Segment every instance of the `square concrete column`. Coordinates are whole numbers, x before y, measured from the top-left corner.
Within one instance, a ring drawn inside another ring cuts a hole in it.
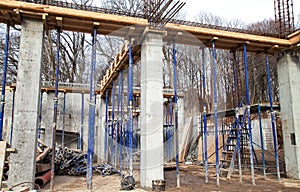
[[[43,111],[42,121],[44,125],[45,129],[44,134],[43,141],[47,146],[52,147],[53,135],[53,119],[54,101],[55,96],[54,92],[47,92],[45,96],[44,94],[43,101],[43,107],[42,111]]]
[[[285,160],[287,176],[296,179],[300,179],[300,98],[300,66],[299,57],[289,53],[279,59],[278,64],[278,75],[280,94],[280,102],[282,118],[283,139],[284,143]]]
[[[178,109],[178,128],[179,144],[179,155],[183,150],[183,146],[185,137],[184,136],[185,121],[184,106],[184,98],[182,97],[178,97],[178,105],[177,103]],[[174,144],[173,156],[174,158],[176,157],[176,153],[175,148],[176,150],[175,141]],[[183,145],[180,145],[181,144]]]
[[[105,131],[106,121],[105,123],[106,112],[106,108],[105,98],[101,98],[99,95],[99,120],[98,124],[99,124],[98,130],[98,134],[96,140],[96,146],[97,162],[99,163],[102,161],[104,161],[104,155]]]
[[[162,33],[159,31],[150,30],[145,33],[141,51],[141,148],[140,179],[142,187],[152,187],[152,180],[164,179],[163,166],[164,161],[163,140],[163,70],[163,55],[162,48],[163,44],[162,39]]]
[[[34,182],[35,176],[35,164],[37,140],[37,131],[39,120],[38,115],[40,96],[41,70],[43,39],[44,32],[43,31],[43,22],[24,18],[22,18],[22,22],[20,46],[20,51],[18,67],[15,110],[15,116],[13,136],[12,144],[17,152],[11,154],[10,162],[9,177],[9,186],[23,182]]]

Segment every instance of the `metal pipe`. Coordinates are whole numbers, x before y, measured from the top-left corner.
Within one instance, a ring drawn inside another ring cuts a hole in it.
[[[170,112],[169,127],[168,126],[169,130],[169,137],[168,139],[169,143],[168,145],[169,149],[168,147],[169,153],[169,159],[172,160],[173,143],[173,133],[172,135],[173,131],[172,132],[173,128],[173,103],[171,99],[169,104],[170,106]]]
[[[104,150],[104,154],[105,158],[104,158],[106,162],[108,159],[107,151],[108,143],[108,125],[109,127],[108,123],[109,119],[108,121],[108,114],[109,116],[108,112],[109,114],[108,108],[109,100],[108,102],[109,97],[108,88],[106,91],[106,106],[105,125],[106,123],[105,130],[105,135]]]
[[[204,156],[204,160],[205,178],[205,183],[208,183],[208,163],[207,146],[207,120],[206,113],[207,115],[206,106],[206,76],[205,59],[205,51],[203,47],[202,49],[202,73],[203,81],[202,79],[203,85],[203,94],[202,92],[203,102],[204,102],[203,105],[203,131],[204,141],[203,148]]]
[[[113,83],[112,87],[111,98],[112,112],[111,117],[112,115],[111,126],[111,141],[110,145],[111,153],[111,163],[113,166],[114,160],[113,162],[114,158],[114,131],[114,119],[115,113],[114,115],[115,106],[114,108],[115,98],[115,83],[113,80],[112,85]]]
[[[90,88],[89,109],[89,117],[88,138],[88,161],[86,178],[87,180],[87,187],[89,191],[92,191],[92,178],[93,174],[92,173],[93,169],[94,147],[94,142],[95,122],[95,82],[96,84],[95,79],[96,57],[96,44],[97,32],[97,28],[95,25],[93,29],[92,50],[91,66],[90,73]]]
[[[254,170],[253,152],[253,144],[252,135],[251,118],[250,103],[249,86],[248,68],[247,55],[247,45],[245,44],[243,45],[244,55],[244,61],[245,75],[245,79],[246,85],[245,83],[246,89],[246,94],[247,108],[248,120],[249,138],[249,148],[250,154],[251,170],[252,184],[255,185]]]
[[[173,60],[174,70],[173,74],[174,78],[173,80],[174,88],[174,100],[175,112],[174,116],[175,124],[175,132],[176,138],[175,142],[176,158],[176,181],[177,187],[180,187],[180,183],[179,166],[179,143],[178,126],[178,110],[177,85],[177,65],[176,50],[176,46],[175,41],[174,39],[173,46]]]
[[[266,179],[266,171],[265,156],[264,138],[263,133],[262,121],[261,114],[261,107],[259,102],[258,104],[258,117],[259,121],[260,135],[261,145],[262,153],[261,151],[262,159],[263,171],[264,175],[264,179]]]
[[[117,109],[118,107],[117,114],[118,115],[117,120],[116,134],[116,138],[115,153],[115,170],[117,166],[117,161],[119,144],[118,145],[119,141],[119,136],[120,136],[119,134],[121,126],[121,98],[122,94],[121,89],[121,82],[122,80],[120,76],[121,76],[122,71],[119,71],[118,89],[117,104]]]
[[[128,104],[129,122],[129,130],[128,128],[129,134],[129,176],[132,176],[133,174],[133,163],[132,154],[133,136],[133,96],[133,64],[132,47],[131,38],[129,38],[129,43],[128,47],[129,53],[129,59],[128,78],[128,93],[129,95],[128,100]]]
[[[51,177],[51,172],[50,170],[43,175],[36,178],[35,179],[35,184],[36,184],[41,188],[42,188],[50,181]]]
[[[122,166],[123,162],[122,161],[123,145],[123,121],[124,117],[123,108],[123,87],[124,89],[123,82],[123,71],[120,71],[119,74],[119,92],[121,93],[120,98],[120,108],[121,112],[120,129],[120,157],[119,161],[120,167],[120,172],[122,175]]]
[[[58,91],[59,75],[60,57],[60,35],[61,29],[58,25],[57,30],[57,38],[56,61],[55,80],[55,89],[54,108],[53,122],[52,139],[52,150],[51,169],[51,176],[50,187],[50,191],[54,191],[54,185],[55,167],[55,158],[56,140],[56,133],[57,123],[58,105]]]
[[[41,132],[42,118],[42,108],[43,96],[43,92],[41,92],[40,99],[39,114],[39,121],[38,134],[38,138],[39,140],[41,136]],[[13,101],[14,103],[14,100]]]
[[[10,135],[10,145],[12,148],[12,140],[13,130],[14,118],[14,114],[15,100],[15,89],[13,89],[12,105],[12,111],[11,120]]]
[[[272,125],[273,141],[275,156],[276,161],[277,175],[278,181],[280,181],[280,171],[279,158],[278,151],[277,136],[277,132],[275,124],[275,115],[273,107],[273,101],[271,81],[270,73],[269,62],[268,56],[266,53],[266,68],[268,80],[268,87],[269,97],[271,112],[271,121]]]
[[[6,32],[5,49],[3,65],[3,71],[2,84],[1,99],[1,103],[0,120],[0,138],[1,142],[3,140],[2,136],[3,132],[4,111],[5,105],[5,98],[6,80],[7,76],[8,58],[9,45],[10,31],[10,26],[11,25],[7,24]]]
[[[215,147],[216,165],[216,181],[217,185],[220,185],[219,180],[219,157],[218,132],[218,105],[217,88],[217,70],[216,55],[215,40],[213,40],[212,43],[212,52],[213,66],[214,86],[213,84],[214,94],[214,113],[215,139]]]
[[[169,105],[167,102],[165,106],[164,104],[165,110],[165,123],[163,127],[164,127],[163,131],[164,135],[164,141],[168,142],[167,143],[166,148],[165,146],[164,151],[166,151],[167,161],[169,160],[169,152],[168,147],[169,143],[168,139],[169,135],[168,128],[169,130],[169,120],[168,122],[169,109],[168,105]]]
[[[234,50],[233,55],[233,63],[234,81],[234,85],[236,94],[235,96],[236,100],[235,105],[236,105],[235,116],[235,128],[237,128],[237,134],[238,132],[237,138],[237,142],[238,158],[239,176],[239,182],[242,182],[242,173],[241,156],[240,144],[241,136],[241,131],[242,133],[241,126],[239,120],[238,109],[239,111],[239,99],[238,86],[237,69],[237,64],[236,53]]]
[[[83,140],[84,124],[84,92],[82,92],[81,95],[81,123],[80,130],[79,143],[79,147],[80,151],[83,151]]]
[[[62,129],[62,147],[64,147],[64,140],[65,132],[64,134],[65,130],[65,120],[66,106],[66,92],[64,92],[63,103],[63,111],[62,115],[63,117],[62,122],[63,120],[62,124],[63,122]]]

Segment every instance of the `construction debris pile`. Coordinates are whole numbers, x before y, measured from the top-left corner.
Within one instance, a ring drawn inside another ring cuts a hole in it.
[[[68,148],[64,147],[58,146],[56,150],[55,163],[55,169],[57,174],[62,175],[67,175],[76,176],[86,174],[87,168],[87,154],[81,152],[77,150],[72,150]],[[106,163],[101,163],[93,167],[93,170],[103,176],[106,176],[118,173],[112,166]]]
[[[64,175],[77,176],[86,174],[88,162],[87,157],[88,155],[76,149],[72,149],[58,145],[57,146],[55,152],[55,174],[60,175]],[[36,163],[36,178],[35,183],[41,187],[41,188],[45,186],[50,180],[51,175],[50,171],[51,165],[50,167],[52,152],[53,151],[40,140],[38,142]],[[110,165],[106,163],[101,163],[93,167],[93,171],[103,176],[108,176],[117,173],[121,175],[119,172]]]

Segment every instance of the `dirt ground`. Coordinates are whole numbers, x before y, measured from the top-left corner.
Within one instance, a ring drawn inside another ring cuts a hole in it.
[[[213,192],[217,191],[224,192],[245,191],[250,192],[259,191],[268,192],[266,191],[275,192],[300,192],[300,180],[295,180],[284,178],[281,179],[281,183],[277,181],[276,176],[272,175],[267,175],[267,180],[264,179],[262,173],[255,173],[255,181],[256,185],[252,185],[249,172],[243,172],[243,183],[239,183],[238,177],[235,174],[230,180],[220,177],[220,186],[216,186],[216,180],[213,167],[209,169],[209,184],[204,184],[204,172],[202,166],[192,165],[180,165],[180,180],[181,188],[175,188],[176,181],[175,170],[165,170],[166,191],[173,192],[191,192],[189,191],[197,192],[204,191]],[[65,176],[55,176],[55,191],[86,191],[86,182],[84,176],[79,177]],[[116,175],[103,177],[99,175],[94,174],[93,181],[93,192],[109,192],[120,191],[120,176]],[[139,176],[138,171],[134,171],[134,175],[137,182],[137,187],[134,191],[138,192],[147,191],[151,191],[151,189],[141,189],[139,186]],[[42,191],[49,191],[49,185],[48,183]]]

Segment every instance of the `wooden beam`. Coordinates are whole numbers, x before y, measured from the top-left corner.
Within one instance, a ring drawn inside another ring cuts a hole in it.
[[[108,34],[126,37],[126,32],[122,31],[118,33],[112,33],[128,26],[140,26],[140,29],[135,29],[134,35],[141,36],[144,30],[142,29],[148,26],[148,21],[145,19],[116,15],[79,10],[59,7],[29,3],[10,0],[0,0],[0,11],[5,11],[10,12],[13,19],[14,20],[21,22],[17,17],[22,11],[22,14],[36,19],[41,18],[40,14],[47,14],[48,16],[47,23],[57,24],[53,21],[57,17],[63,17],[63,30],[68,30],[82,32],[89,32],[94,22],[98,22],[101,23],[101,30],[98,31],[99,34]],[[208,40],[206,38],[219,37],[219,48],[232,49],[238,44],[248,41],[252,44],[259,47],[260,50],[268,49],[274,45],[278,45],[280,49],[287,49],[300,43],[300,35],[298,34],[290,36],[289,39],[283,39],[274,37],[262,36],[237,32],[233,32],[215,29],[205,28],[199,27],[168,23],[165,28],[169,36],[172,35],[172,30],[176,34],[180,31],[184,31],[185,33],[189,33],[196,37],[200,42]],[[194,41],[188,40],[181,43],[191,43]],[[248,51],[255,51],[255,47],[251,46],[254,48]],[[15,12],[13,10],[21,10]]]

